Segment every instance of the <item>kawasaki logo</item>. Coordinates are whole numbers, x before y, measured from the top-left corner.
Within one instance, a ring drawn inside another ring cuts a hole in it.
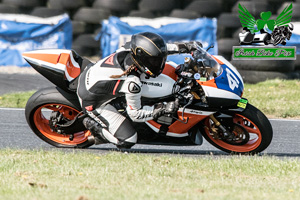
[[[162,87],[162,83],[152,82],[146,82],[142,81],[142,84],[151,86]]]

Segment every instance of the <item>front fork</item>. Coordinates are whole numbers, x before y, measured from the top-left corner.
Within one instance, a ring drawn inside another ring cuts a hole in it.
[[[211,113],[210,118],[215,124],[215,125],[221,129],[223,133],[225,138],[228,138],[230,135],[225,127],[215,118],[213,114],[212,115]]]

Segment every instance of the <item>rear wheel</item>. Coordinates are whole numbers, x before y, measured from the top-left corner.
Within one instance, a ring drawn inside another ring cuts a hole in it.
[[[27,121],[33,132],[40,138],[44,141],[52,145],[57,147],[78,148],[86,148],[92,145],[92,143],[88,141],[88,136],[91,135],[89,131],[85,130],[85,131],[74,132],[73,134],[65,134],[56,132],[50,126],[50,118],[52,113],[59,114],[65,122],[73,120],[80,112],[80,109],[78,108],[78,104],[75,99],[71,99],[76,96],[68,93],[62,94],[54,88],[39,91],[32,96],[28,101],[25,109],[25,113]],[[72,135],[74,136],[74,138],[70,137]]]
[[[253,106],[248,104],[246,108],[243,112],[239,113],[229,114],[233,117],[228,119],[223,122],[217,118],[226,129],[230,131],[234,134],[234,138],[229,139],[225,137],[220,133],[212,120],[208,118],[204,121],[204,126],[202,131],[203,135],[207,141],[217,148],[229,153],[258,153],[264,150],[268,147],[271,142],[273,134],[272,128],[270,123],[263,113]]]

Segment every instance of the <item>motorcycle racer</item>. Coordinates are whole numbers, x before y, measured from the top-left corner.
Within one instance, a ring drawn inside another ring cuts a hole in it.
[[[91,131],[96,143],[104,143],[109,142],[114,144],[121,148],[129,148],[135,144],[137,140],[137,134],[129,120],[118,112],[116,108],[109,103],[117,97],[124,95],[127,103],[126,110],[131,120],[135,122],[143,122],[157,118],[166,113],[172,114],[178,111],[178,105],[173,101],[166,103],[159,103],[151,106],[143,105],[141,100],[142,94],[142,84],[140,78],[141,74],[145,74],[148,77],[154,78],[158,76],[162,73],[168,54],[183,53],[189,53],[196,48],[193,42],[166,44],[162,37],[157,34],[149,32],[144,32],[133,35],[130,42],[126,43],[123,47],[94,65],[88,65],[80,75],[77,92],[83,111],[87,113],[89,117],[86,117],[83,121],[84,126]],[[113,74],[121,71],[120,68],[124,72],[119,75]]]

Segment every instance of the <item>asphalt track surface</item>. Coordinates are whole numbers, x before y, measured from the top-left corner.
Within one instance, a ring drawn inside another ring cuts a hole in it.
[[[0,148],[37,149],[52,150],[56,148],[49,145],[37,137],[30,129],[25,119],[24,109],[20,109],[0,108]],[[262,153],[268,155],[294,157],[300,157],[300,120],[286,120],[270,119],[273,129],[273,139],[271,145]],[[13,92],[35,90],[46,87],[53,85],[49,81],[39,74],[22,74],[18,73],[14,74],[4,74],[0,73],[0,95]],[[149,153],[159,153],[191,155],[208,155],[212,154],[219,155],[227,155],[227,154],[217,149],[205,141],[202,146],[181,146],[149,145],[136,145],[128,152]],[[90,151],[98,153],[105,153],[111,150],[118,150],[114,145],[106,145],[101,145],[93,146],[85,150],[75,150],[78,151]],[[63,149],[67,151],[69,149]]]
[[[5,73],[7,74],[1,73],[0,74],[0,95],[14,92],[18,92],[36,90],[53,85],[53,84],[41,75],[37,74],[18,74],[20,73],[11,74]]]
[[[0,148],[35,149],[54,150],[52,149],[58,149],[49,145],[37,137],[31,130],[27,124],[24,114],[24,109],[20,109],[0,108]],[[278,156],[296,157],[300,157],[300,134],[299,130],[300,126],[300,120],[284,120],[270,119],[274,134],[272,143],[262,154]],[[208,155],[212,154],[217,155],[227,155],[227,154],[217,149],[205,141],[202,146],[177,146],[155,145],[136,145],[128,152],[141,153],[150,153],[194,155]],[[95,145],[85,150],[74,150],[77,151],[91,151],[97,153],[106,153],[112,150],[117,150],[116,146],[109,144],[95,146]],[[68,151],[68,149],[62,149]]]

